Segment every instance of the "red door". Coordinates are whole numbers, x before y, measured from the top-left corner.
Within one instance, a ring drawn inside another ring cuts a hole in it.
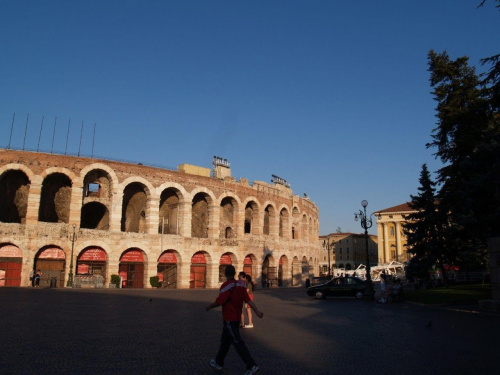
[[[22,258],[14,258],[8,260],[4,259],[0,259],[0,286],[20,286],[21,282]]]

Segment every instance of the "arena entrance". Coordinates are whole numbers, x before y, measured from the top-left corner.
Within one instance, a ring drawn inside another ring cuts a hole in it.
[[[252,277],[252,281],[254,279],[253,270],[253,261],[251,256],[249,255],[248,255],[244,258],[243,271],[244,272]]]
[[[227,266],[228,265],[232,265],[232,262],[231,253],[226,253],[221,256],[219,264],[219,283],[222,283],[226,281],[225,271]]]
[[[120,259],[119,268],[119,275],[122,279],[122,288],[144,288],[144,259],[143,252],[139,249],[131,249],[123,253]]]
[[[267,255],[263,263],[262,270],[262,286],[265,287],[277,287],[278,285],[277,281],[278,281],[277,267],[274,266],[274,260],[272,256],[271,255]]]
[[[21,286],[22,257],[22,253],[20,249],[16,246],[10,244],[0,245],[0,287],[5,286]]]
[[[106,280],[106,267],[107,257],[106,253],[102,248],[96,247],[91,247],[83,250],[77,258],[76,275],[96,275],[103,276]]]
[[[56,278],[56,285],[61,288],[64,287],[65,279],[65,253],[61,248],[55,247],[46,247],[40,251],[38,255],[35,259],[35,270],[42,272],[39,287],[49,287],[52,278]]]
[[[158,260],[157,270],[157,274],[162,288],[177,289],[177,259],[175,254],[173,250],[168,250],[163,253]]]
[[[203,252],[198,252],[193,255],[191,260],[190,273],[190,279],[189,288],[206,288],[206,260],[205,256]]]

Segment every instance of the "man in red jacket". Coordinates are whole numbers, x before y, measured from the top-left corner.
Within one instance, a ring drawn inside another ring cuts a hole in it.
[[[246,283],[242,281],[236,281],[234,277],[236,273],[234,266],[228,265],[225,270],[225,275],[227,280],[220,288],[219,295],[215,301],[206,307],[206,311],[222,305],[223,325],[223,330],[219,349],[216,358],[210,360],[210,365],[214,368],[220,371],[223,369],[224,360],[226,356],[231,344],[233,344],[237,352],[245,363],[247,368],[245,375],[249,375],[257,373],[259,369],[254,360],[251,356],[244,342],[241,338],[239,331],[243,302],[246,302],[255,312],[258,317],[262,318],[263,314],[251,300],[246,290]]]

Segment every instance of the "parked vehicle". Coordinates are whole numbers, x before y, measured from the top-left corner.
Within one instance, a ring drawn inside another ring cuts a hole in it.
[[[366,288],[365,283],[362,279],[355,277],[337,277],[324,284],[316,285],[308,288],[307,293],[309,296],[313,296],[318,299],[329,297],[338,297],[353,296],[359,299],[363,298],[365,289]]]

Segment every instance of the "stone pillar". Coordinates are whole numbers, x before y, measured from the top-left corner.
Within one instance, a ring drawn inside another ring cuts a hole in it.
[[[158,234],[159,222],[159,197],[155,196],[150,196],[147,201],[147,205],[146,210],[147,210],[146,223],[146,233],[151,234]]]
[[[400,231],[401,229],[401,223],[399,222],[395,222],[396,240],[396,259],[398,262],[402,262],[402,254],[401,235]]]
[[[157,276],[157,265],[155,257],[151,254],[148,254],[148,261],[146,265],[145,263],[144,271],[145,275],[144,286],[146,288],[152,288],[150,281],[150,277],[155,276]]]
[[[31,182],[29,192],[27,205],[26,222],[27,226],[31,224],[36,225],[38,221],[40,201],[41,197],[41,193],[42,183],[44,181],[40,178],[36,178],[36,180]]]
[[[68,224],[76,224],[80,228],[81,215],[81,211],[83,199],[83,186],[80,184],[74,183],[71,192],[71,200],[70,204],[69,213]]]
[[[387,223],[383,223],[383,236],[384,256],[384,263],[388,263],[390,258],[389,246],[388,239],[388,227]]]
[[[269,235],[276,238],[279,237],[279,215],[276,210],[273,210],[273,214],[269,219]]]
[[[178,232],[181,236],[186,237],[191,237],[191,231],[192,209],[192,205],[191,201],[183,201],[179,202],[178,225]],[[188,279],[189,281],[189,276]]]
[[[220,230],[219,225],[220,227],[220,206],[217,206],[211,203],[208,207],[208,214],[209,218],[208,227],[208,238],[214,239],[218,239],[219,238]]]
[[[115,232],[120,232],[121,230],[122,207],[123,203],[123,190],[120,185],[113,194],[111,207],[110,208],[111,212],[110,213],[110,221],[109,230]]]
[[[377,228],[378,242],[377,247],[378,245],[378,258],[380,263],[384,263],[383,259],[384,257],[384,251],[383,230],[383,226],[381,223],[377,223]]]

